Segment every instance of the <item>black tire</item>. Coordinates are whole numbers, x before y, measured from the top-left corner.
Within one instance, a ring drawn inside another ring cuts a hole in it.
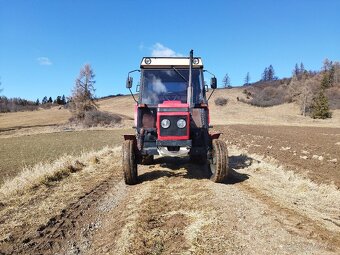
[[[205,155],[190,155],[190,161],[195,164],[202,165],[204,165],[206,162],[207,156]]]
[[[152,165],[154,162],[154,155],[144,155],[142,156],[141,157],[141,164],[144,165]]]
[[[224,181],[228,174],[228,153],[226,144],[223,141],[214,139],[212,142],[212,158],[210,164],[210,169],[212,176],[211,174],[210,180],[211,180],[216,183],[220,183]]]
[[[123,144],[122,155],[122,161],[124,176],[125,183],[128,185],[133,185],[137,183],[137,165],[134,141],[130,140],[126,140]]]

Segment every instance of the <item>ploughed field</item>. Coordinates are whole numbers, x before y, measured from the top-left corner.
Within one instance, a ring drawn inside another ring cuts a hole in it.
[[[56,164],[47,165],[47,169],[54,169],[45,175],[38,174],[36,179],[18,175],[12,182],[7,181],[0,187],[0,254],[340,254],[340,248],[340,161],[340,128],[249,125],[214,126],[213,132],[223,132],[221,139],[228,143],[230,176],[223,185],[210,182],[207,167],[190,162],[188,158],[157,158],[154,165],[139,166],[139,185],[125,186],[121,166],[121,130],[110,130],[110,135],[114,137],[109,148],[85,153],[72,159],[59,159]],[[94,131],[83,131],[84,142]],[[2,142],[10,138],[0,138]],[[12,150],[19,155],[18,150]]]
[[[279,164],[300,174],[318,183],[333,183],[340,188],[340,128],[299,127],[286,126],[242,125],[230,125],[228,126],[216,126],[214,131],[223,133],[222,138],[227,140],[229,145],[233,145],[242,148],[248,152],[270,157],[277,160]]]

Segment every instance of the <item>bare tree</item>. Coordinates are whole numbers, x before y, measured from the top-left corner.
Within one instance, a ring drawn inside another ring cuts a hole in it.
[[[85,64],[83,68],[81,68],[78,78],[76,79],[74,88],[72,94],[70,105],[70,110],[75,118],[79,120],[84,119],[86,111],[96,110],[97,106],[95,102],[95,96],[94,98],[95,89],[94,87],[95,81],[94,79],[95,75],[92,68],[91,68],[90,64]]]
[[[332,61],[330,61],[327,57],[323,62],[323,66],[322,70],[325,72],[329,71],[331,68],[333,64]]]
[[[300,107],[301,115],[306,116],[306,113],[310,111],[313,98],[319,86],[318,80],[314,79],[307,79],[301,80],[299,81],[297,77],[293,77],[291,82],[289,86],[289,93],[293,101],[295,101]]]
[[[224,77],[222,81],[224,88],[230,88],[231,87],[230,80],[228,73],[224,76]]]

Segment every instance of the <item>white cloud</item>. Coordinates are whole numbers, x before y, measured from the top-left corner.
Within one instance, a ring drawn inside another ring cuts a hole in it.
[[[37,60],[39,64],[40,65],[47,66],[52,65],[52,63],[50,59],[46,57],[38,57]]]
[[[156,77],[155,75],[152,75],[152,81],[153,91],[157,92],[159,95],[159,93],[163,93],[167,92],[167,89],[165,85],[163,84],[161,79]]]
[[[157,43],[152,46],[151,56],[154,57],[179,57],[184,55],[177,53],[173,50],[165,46],[160,43]]]

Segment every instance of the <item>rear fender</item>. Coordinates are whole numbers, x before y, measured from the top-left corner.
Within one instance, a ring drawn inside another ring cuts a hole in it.
[[[136,135],[122,135],[124,136],[124,140],[134,140],[132,141],[136,142]]]
[[[218,139],[222,133],[212,133],[214,134],[209,134],[209,135],[211,139],[211,140]]]

